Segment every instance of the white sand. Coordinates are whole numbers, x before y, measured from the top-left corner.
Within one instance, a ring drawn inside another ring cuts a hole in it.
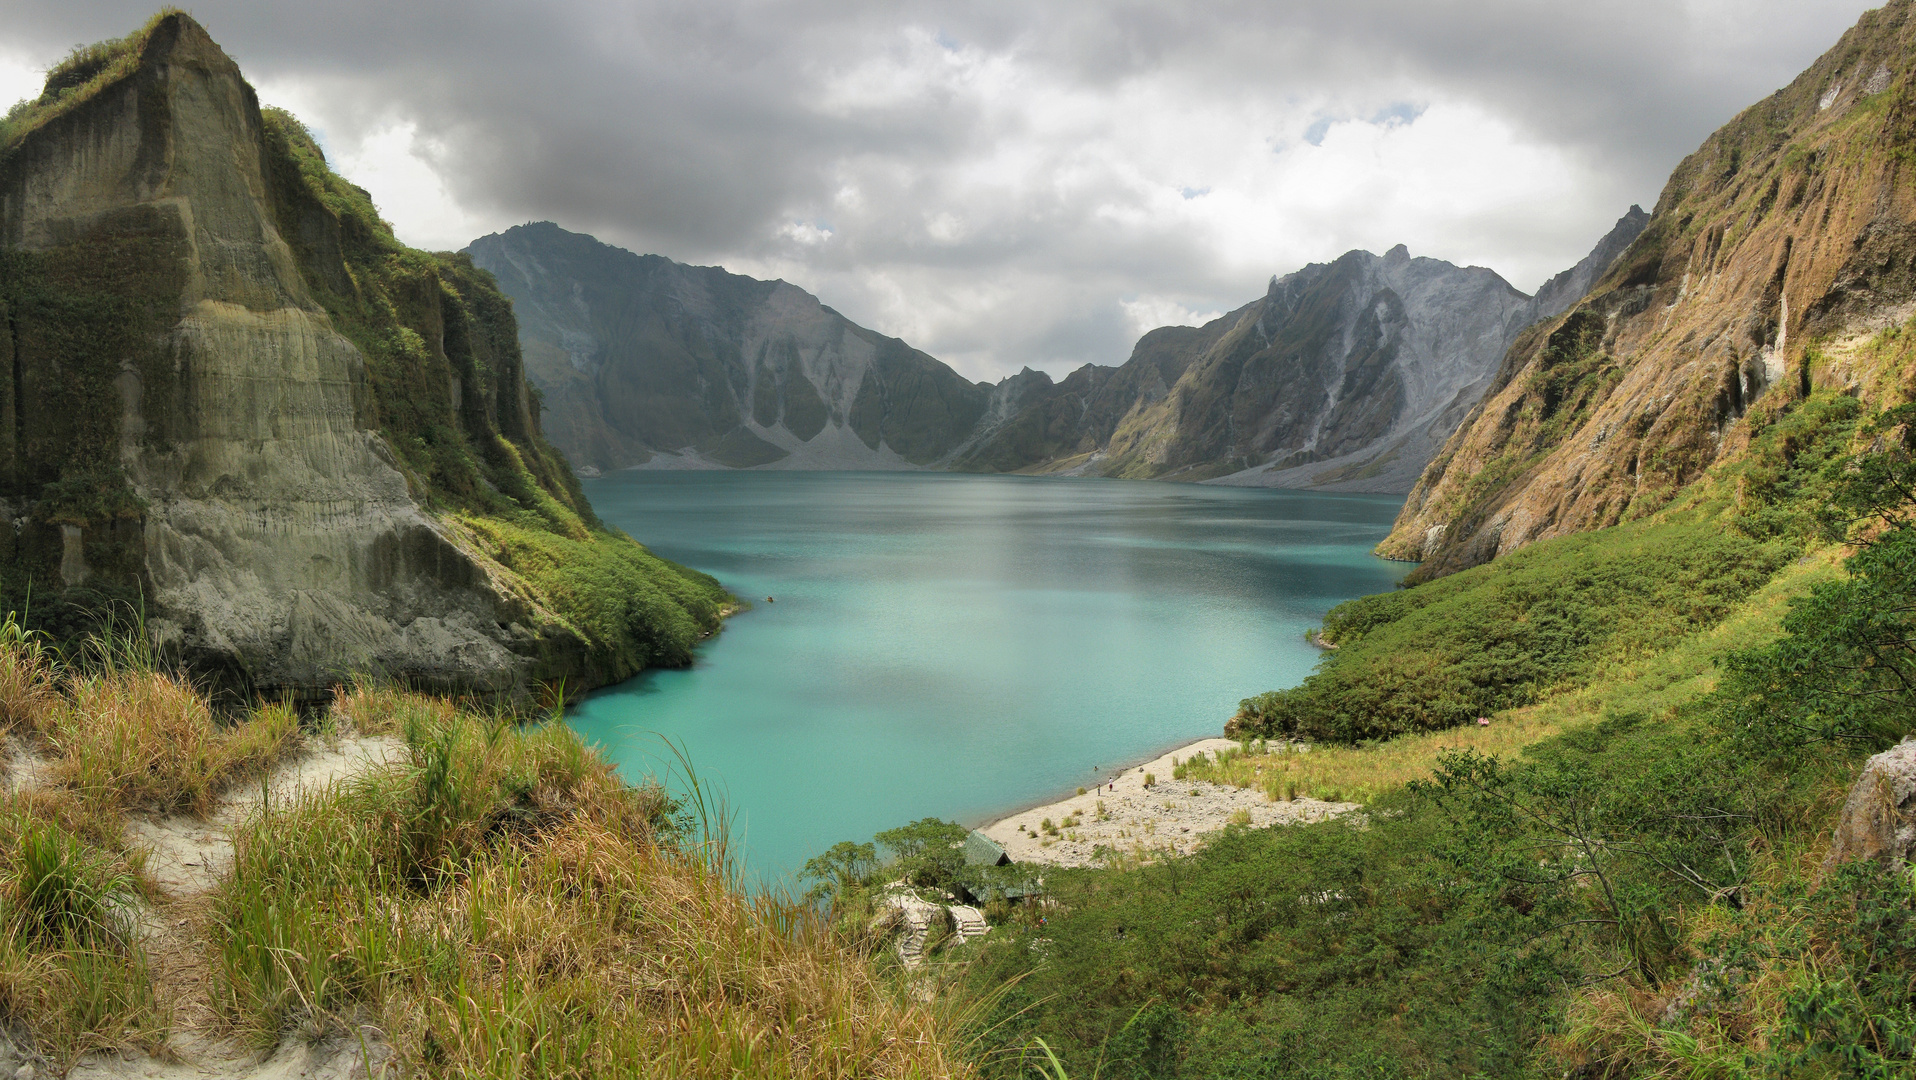
[[[1175,763],[1239,746],[1232,739],[1212,738],[1186,745],[1142,765],[1125,769],[1088,793],[1020,812],[985,826],[979,831],[1003,846],[1012,860],[1066,866],[1088,866],[1098,862],[1097,849],[1103,846],[1125,856],[1146,859],[1161,853],[1187,854],[1200,846],[1206,835],[1225,828],[1239,812],[1248,813],[1252,827],[1315,821],[1358,808],[1358,804],[1302,799],[1272,802],[1262,790],[1172,779]],[[1041,824],[1047,818],[1063,832],[1059,838],[1043,831]],[[1146,774],[1156,777],[1154,787],[1143,786]],[[1078,824],[1065,829],[1064,820],[1076,816]]]

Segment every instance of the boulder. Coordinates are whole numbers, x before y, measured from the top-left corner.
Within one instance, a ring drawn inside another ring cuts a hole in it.
[[[1851,858],[1870,858],[1897,870],[1906,865],[1916,844],[1916,738],[1911,738],[1869,759],[1845,802],[1824,867],[1826,871]]]

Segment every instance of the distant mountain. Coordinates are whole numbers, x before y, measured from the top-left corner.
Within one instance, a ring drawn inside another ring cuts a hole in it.
[[[1380,257],[1360,250],[1273,280],[1265,297],[1200,328],[1161,328],[1146,335],[1121,369],[1083,367],[1048,392],[1024,390],[1026,406],[961,463],[974,468],[1019,468],[1040,471],[1141,478],[1210,480],[1228,484],[1403,493],[1489,385],[1507,348],[1527,325],[1569,307],[1641,230],[1648,216],[1634,206],[1584,260],[1528,298],[1490,270],[1411,256],[1402,245]]]
[[[528,374],[544,394],[548,436],[579,466],[604,469],[641,465],[809,468],[920,468],[1194,480],[1250,485],[1404,493],[1490,384],[1503,355],[1524,327],[1574,304],[1643,227],[1648,215],[1634,207],[1586,259],[1528,298],[1490,270],[1413,257],[1401,246],[1381,257],[1359,250],[1272,281],[1266,296],[1202,327],[1164,327],[1145,334],[1123,366],[1084,365],[1060,382],[1029,368],[994,385],[969,382],[927,354],[854,324],[798,288],[624,251],[543,222],[475,240],[467,251],[515,301]]]
[[[797,287],[631,253],[548,223],[535,223],[478,239],[467,249],[476,264],[492,272],[514,302],[528,374],[544,395],[548,436],[578,466],[613,469],[665,460],[695,466],[833,469],[926,467],[939,464],[973,432],[987,413],[993,392],[903,342],[857,326]]]

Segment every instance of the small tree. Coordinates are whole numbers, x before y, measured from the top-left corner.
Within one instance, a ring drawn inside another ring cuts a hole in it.
[[[877,833],[875,840],[894,854],[900,878],[912,885],[929,888],[949,888],[964,882],[965,858],[962,846],[969,832],[963,826],[929,817],[907,825]]]
[[[800,872],[800,878],[817,882],[807,893],[807,899],[814,902],[829,899],[836,903],[850,892],[870,885],[876,866],[876,850],[872,843],[857,844],[847,840],[836,844],[824,853],[807,861]]]

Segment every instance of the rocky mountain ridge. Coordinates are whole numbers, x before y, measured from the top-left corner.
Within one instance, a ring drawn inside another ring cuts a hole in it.
[[[1411,256],[1401,247],[1381,257],[1362,251],[1273,280],[1265,297],[1201,327],[1164,327],[1146,334],[1122,366],[1085,365],[1060,382],[1029,368],[994,385],[970,382],[907,344],[859,327],[796,287],[626,252],[544,222],[478,239],[467,251],[516,302],[529,375],[544,393],[552,439],[582,467],[922,468],[1173,479],[1359,491],[1403,492],[1486,387],[1508,345],[1525,326],[1574,302],[1648,219],[1634,207],[1586,259],[1528,298],[1490,271]]]
[[[565,682],[575,692],[683,654],[691,638],[715,628],[721,595],[714,582],[656,561],[628,539],[603,531],[542,434],[522,370],[509,305],[471,265],[402,248],[360,191],[338,179],[297,121],[262,109],[237,66],[192,18],[172,10],[129,37],[78,51],[49,74],[46,93],[10,112],[0,147],[0,503],[0,584],[16,611],[140,605],[156,645],[236,692],[310,694],[362,673],[462,691],[521,693],[533,682]],[[665,636],[612,617],[543,561],[556,550],[661,592],[650,611]]]
[[[1870,11],[1800,77],[1715,132],[1673,172],[1643,233],[1576,307],[1527,331],[1508,353],[1488,393],[1420,478],[1381,555],[1424,562],[1425,577],[1477,564],[1540,539],[1643,517],[1667,505],[1712,463],[1737,455],[1750,436],[1743,419],[1760,399],[1780,392],[1799,399],[1818,387],[1835,387],[1882,406],[1916,396],[1916,373],[1871,349],[1875,333],[1905,323],[1916,300],[1916,197],[1908,148],[1916,144],[1916,18],[1909,0]]]

